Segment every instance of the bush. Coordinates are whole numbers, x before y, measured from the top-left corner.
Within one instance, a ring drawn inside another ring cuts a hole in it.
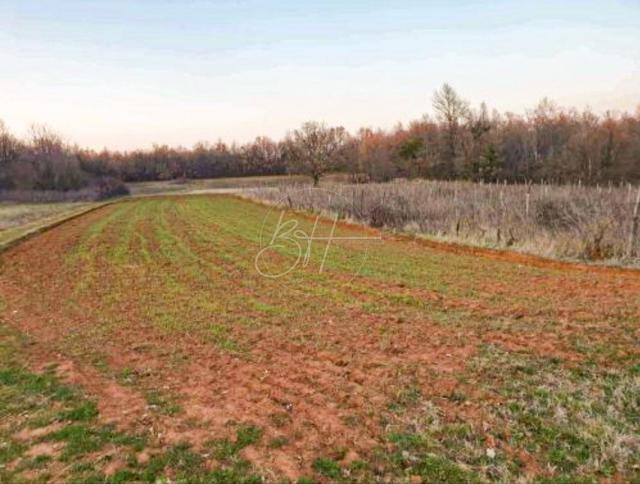
[[[119,196],[125,196],[130,194],[130,190],[126,184],[120,180],[112,177],[104,177],[99,179],[95,186],[96,190],[95,200],[103,200]]]
[[[96,201],[105,200],[113,197],[129,195],[130,192],[126,184],[117,179],[109,177],[95,179],[90,186],[77,190],[0,190],[0,201],[8,201],[26,203],[50,203],[61,202]]]
[[[372,206],[369,212],[369,225],[375,228],[389,227],[390,228],[399,228],[405,225],[411,219],[409,201],[401,196],[396,196],[387,201],[384,199],[379,203]]]
[[[575,215],[573,208],[568,200],[550,199],[544,199],[536,202],[534,206],[534,215],[536,223],[540,226],[552,230],[563,230],[568,229],[574,225]]]

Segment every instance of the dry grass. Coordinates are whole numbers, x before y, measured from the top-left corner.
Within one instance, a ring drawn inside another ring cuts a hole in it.
[[[495,248],[509,248],[542,256],[618,263],[637,264],[640,251],[636,248],[631,259],[626,253],[636,192],[631,186],[586,187],[575,185],[560,186],[540,185],[511,185],[419,180],[360,185],[326,185],[324,190],[314,190],[307,187],[281,186],[277,189],[257,189],[250,192],[251,197],[273,202],[283,202],[293,208],[335,213],[345,218],[376,227],[426,235],[441,239]]]
[[[229,177],[209,179],[156,181],[128,183],[132,196],[150,195],[199,193],[209,191],[228,190],[239,191],[244,189],[289,186],[299,186],[310,185],[312,182],[310,178],[303,175],[276,175],[270,176]],[[348,176],[341,174],[332,174],[325,177],[327,182],[335,183],[346,180]]]
[[[98,205],[98,203],[79,202],[67,203],[24,203],[4,202],[0,204],[0,247],[10,243],[15,240],[32,231],[37,231],[41,228],[57,222],[77,213],[81,213],[85,210]]]

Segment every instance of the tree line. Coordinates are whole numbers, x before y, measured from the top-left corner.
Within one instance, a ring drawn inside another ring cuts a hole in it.
[[[438,179],[466,179],[476,181],[538,182],[543,181],[562,183],[577,182],[588,184],[640,180],[640,105],[634,114],[616,114],[609,112],[600,116],[588,110],[565,109],[546,99],[524,114],[490,112],[485,103],[474,109],[446,83],[433,96],[434,117],[427,117],[410,123],[407,127],[399,126],[390,132],[379,130],[361,129],[354,138],[355,154],[350,157],[349,169],[374,181],[383,181],[398,177],[420,177]]]
[[[640,107],[633,113],[599,115],[587,110],[565,109],[546,99],[522,115],[490,111],[484,103],[474,108],[446,83],[433,94],[432,105],[435,114],[389,130],[362,128],[352,135],[341,127],[332,127],[310,121],[277,142],[262,136],[247,144],[199,143],[191,148],[154,145],[152,149],[127,151],[92,150],[71,146],[46,127],[34,126],[26,140],[17,139],[0,121],[0,190],[76,190],[100,180],[142,181],[299,173],[310,175],[316,184],[329,171],[348,172],[354,181],[385,181],[397,178],[467,179],[486,182],[503,181],[512,182],[545,181],[562,183],[579,181],[585,184],[640,180]]]

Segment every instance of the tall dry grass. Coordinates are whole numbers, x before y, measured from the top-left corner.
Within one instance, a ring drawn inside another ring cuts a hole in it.
[[[603,187],[588,187],[577,185],[518,185],[488,184],[454,181],[403,180],[387,183],[356,185],[331,184],[319,189],[301,186],[284,186],[268,189],[256,189],[249,192],[249,196],[270,202],[284,203],[292,208],[326,212],[375,227],[427,235],[441,239],[497,248],[509,248],[548,257],[576,259],[614,263],[638,264],[640,251],[636,244],[631,254],[627,253],[636,189],[629,185],[611,185]]]

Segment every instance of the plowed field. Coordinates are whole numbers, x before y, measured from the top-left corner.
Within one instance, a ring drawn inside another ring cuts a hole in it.
[[[20,243],[0,256],[0,357],[0,482],[25,480],[125,482],[166,478],[197,482],[285,481],[392,482],[457,482],[567,479],[626,481],[640,474],[640,272],[548,262],[524,256],[427,243],[382,232],[382,241],[357,239],[381,235],[376,231],[340,224],[328,251],[325,239],[314,240],[307,262],[294,243],[275,244],[256,261],[256,257],[279,213],[262,205],[230,196],[186,196],[132,200],[105,206]],[[287,212],[310,235],[315,218]],[[321,219],[314,235],[329,235],[332,223]],[[281,277],[264,277],[291,269]]]

